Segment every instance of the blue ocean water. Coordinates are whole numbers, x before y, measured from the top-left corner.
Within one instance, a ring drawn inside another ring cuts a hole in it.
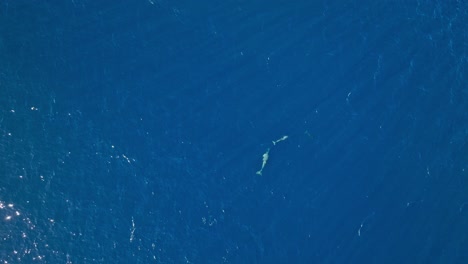
[[[468,32],[468,4],[463,1],[195,1],[180,0],[94,1],[22,1],[0,0],[0,260],[4,263],[468,263],[468,88],[467,84]]]

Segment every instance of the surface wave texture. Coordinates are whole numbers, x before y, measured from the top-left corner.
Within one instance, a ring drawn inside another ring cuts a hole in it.
[[[20,1],[0,0],[0,262],[7,263],[468,263],[468,88],[467,84],[468,6],[465,1],[239,1],[140,0],[136,1]]]

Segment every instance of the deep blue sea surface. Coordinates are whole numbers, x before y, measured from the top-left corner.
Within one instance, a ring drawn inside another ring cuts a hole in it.
[[[215,1],[164,0],[104,1],[79,0],[53,1],[0,0],[0,262],[8,263],[468,263],[468,2],[460,0],[376,1],[251,1],[237,0]]]

